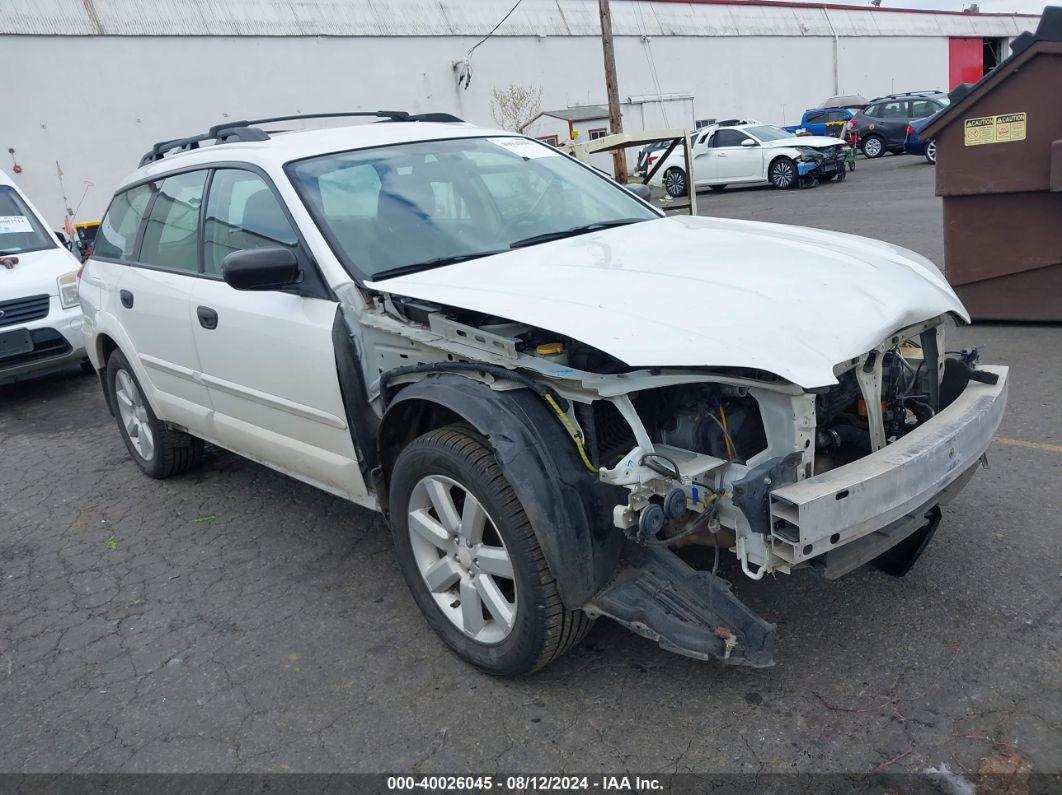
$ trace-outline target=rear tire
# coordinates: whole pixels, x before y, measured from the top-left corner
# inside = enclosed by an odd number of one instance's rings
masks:
[[[458,656],[489,674],[514,677],[537,670],[564,654],[584,637],[593,621],[581,611],[569,611],[561,602],[557,586],[521,504],[503,474],[486,440],[466,425],[450,425],[419,437],[401,452],[392,470],[389,509],[398,565],[415,600],[429,625]]]
[[[884,155],[886,151],[886,147],[884,139],[880,136],[876,135],[870,135],[862,139],[860,146],[864,156],[870,159],[874,159],[879,158]]]
[[[673,166],[667,169],[663,176],[663,185],[666,192],[670,197],[675,198],[686,196],[688,193],[686,172],[683,169]]]
[[[936,165],[936,157],[937,157],[935,141],[931,141],[925,146],[924,155],[925,159],[932,165]]]
[[[111,354],[106,366],[106,383],[109,397],[121,435],[132,458],[144,473],[153,478],[162,479],[181,473],[200,464],[203,453],[203,441],[186,433],[170,429],[155,416],[128,361],[119,350]]]

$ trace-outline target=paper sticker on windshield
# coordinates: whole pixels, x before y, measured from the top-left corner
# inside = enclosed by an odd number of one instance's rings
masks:
[[[968,119],[964,120],[964,145],[969,146],[1019,141],[1026,140],[1027,113],[1015,113],[1001,114],[994,116]]]
[[[5,216],[0,216],[0,234],[32,233],[34,230],[29,220],[26,216],[18,215],[9,215]]]
[[[504,148],[513,153],[526,159],[559,156],[559,152],[551,147],[525,138],[509,137],[497,137],[487,139],[493,143]]]

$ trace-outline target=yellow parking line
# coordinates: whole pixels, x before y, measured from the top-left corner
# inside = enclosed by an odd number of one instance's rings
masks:
[[[1034,449],[1049,452],[1062,454],[1062,445],[1036,442],[997,436],[993,441],[1006,445]]]

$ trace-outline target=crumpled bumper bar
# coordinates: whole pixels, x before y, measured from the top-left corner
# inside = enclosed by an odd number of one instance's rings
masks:
[[[770,539],[773,552],[790,563],[796,564],[882,529],[930,502],[977,462],[989,445],[1001,421],[1007,399],[1008,367],[986,366],[980,369],[999,375],[997,383],[989,385],[972,381],[958,398],[928,422],[883,449],[834,470],[779,488],[771,493],[772,530]]]

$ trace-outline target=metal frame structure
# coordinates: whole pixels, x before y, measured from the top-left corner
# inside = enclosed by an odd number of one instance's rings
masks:
[[[641,180],[646,185],[680,143],[684,145],[684,165],[687,176],[687,199],[669,204],[662,209],[669,210],[688,209],[691,215],[697,215],[696,191],[693,177],[691,153],[691,140],[688,130],[674,128],[669,129],[645,130],[635,133],[617,133],[586,142],[566,141],[559,146],[578,160],[589,163],[589,155],[600,152],[612,152],[659,141],[671,141],[670,145]]]

